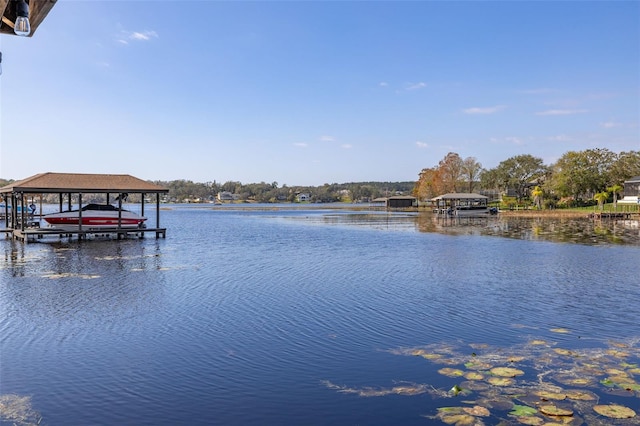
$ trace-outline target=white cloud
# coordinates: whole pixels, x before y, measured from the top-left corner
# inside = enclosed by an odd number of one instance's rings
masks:
[[[506,107],[502,105],[496,105],[498,106],[486,107],[473,107],[465,109],[462,111],[466,114],[473,114],[477,115],[482,114],[493,114],[502,110]]]
[[[417,90],[422,89],[426,87],[426,83],[422,82],[418,82],[420,83],[411,83],[406,86],[405,89],[409,91],[413,90]]]
[[[153,38],[158,38],[157,32],[153,31],[145,31],[143,32],[135,32],[131,33],[130,38],[130,39],[135,40],[147,41]]]
[[[537,111],[536,115],[543,116],[550,116],[567,115],[571,115],[584,113],[588,112],[588,110],[582,109],[555,109],[553,110],[549,110],[538,112]]]
[[[505,140],[507,142],[516,145],[523,145],[524,143],[524,142],[521,138],[515,137],[506,137]]]
[[[381,82],[380,81],[379,86],[383,87],[387,87],[388,85],[388,83],[386,82]]]
[[[305,148],[309,145],[308,144],[303,142],[297,142],[299,143],[294,143],[293,145],[298,147]]]
[[[130,41],[149,41],[152,39],[158,38],[158,35],[156,31],[147,30],[147,31],[140,32],[134,31],[135,32],[125,31],[121,31],[121,32],[116,41],[121,44],[128,45]]]
[[[351,149],[352,147],[352,145],[350,144],[345,144],[341,145],[341,148],[346,149]]]
[[[325,135],[319,137],[319,140],[325,142],[331,142],[335,141],[335,138],[331,136]]]
[[[416,141],[416,146],[419,148],[427,148],[429,147],[428,143],[427,143],[420,141]]]
[[[615,122],[611,121],[606,122],[600,123],[601,127],[606,128],[611,128],[618,127],[622,126],[622,123]]]

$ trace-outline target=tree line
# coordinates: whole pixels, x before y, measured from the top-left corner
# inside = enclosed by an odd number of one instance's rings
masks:
[[[513,195],[519,202],[527,198],[542,207],[542,199],[547,207],[589,205],[595,198],[600,203],[603,199],[616,198],[622,190],[624,181],[640,175],[640,151],[632,151],[615,153],[605,148],[595,148],[581,151],[570,151],[564,154],[553,164],[545,165],[542,159],[528,154],[514,156],[501,162],[494,169],[486,169],[473,157],[462,158],[459,154],[450,151],[436,166],[422,170],[412,193],[421,200],[426,200],[442,194],[453,192],[491,192],[501,195]]]
[[[398,194],[411,194],[416,183],[412,181],[400,182],[370,182],[338,183],[326,184],[319,186],[279,186],[277,182],[267,183],[263,182],[246,184],[236,181],[229,181],[222,183],[214,181],[199,183],[188,180],[175,180],[171,181],[154,181],[152,182],[169,189],[168,202],[207,202],[216,200],[219,193],[226,192],[233,194],[237,200],[261,203],[271,203],[296,202],[299,194],[308,194],[310,202],[316,203],[369,201],[379,197]]]
[[[311,202],[367,202],[376,198],[394,195],[413,195],[422,201],[450,192],[478,192],[500,198],[504,196],[511,196],[518,201],[528,200],[540,207],[555,207],[588,205],[596,200],[600,203],[616,198],[622,190],[623,181],[640,175],[640,151],[632,151],[615,153],[605,148],[597,148],[581,151],[570,151],[564,154],[553,164],[545,165],[542,159],[528,154],[518,155],[502,161],[495,168],[485,169],[475,157],[462,158],[458,153],[450,152],[435,166],[421,170],[417,181],[395,182],[369,182],[335,183],[318,186],[290,186],[264,182],[244,184],[238,181],[229,181],[222,183],[211,181],[200,183],[182,179],[170,181],[151,181],[170,190],[164,202],[206,202],[215,201],[219,193],[230,192],[238,200],[262,203],[296,202],[299,194],[307,194]],[[14,180],[0,179],[0,187],[9,184]]]

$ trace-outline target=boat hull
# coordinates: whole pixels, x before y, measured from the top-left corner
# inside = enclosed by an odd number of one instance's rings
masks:
[[[119,211],[115,208],[111,210],[97,209],[84,209],[81,213],[76,210],[46,215],[42,218],[52,227],[67,230],[75,230],[79,229],[81,224],[83,229],[92,230],[92,229],[123,228],[139,228],[144,226],[146,218],[126,210]]]

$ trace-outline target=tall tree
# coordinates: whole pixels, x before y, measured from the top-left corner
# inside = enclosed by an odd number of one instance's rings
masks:
[[[463,174],[465,179],[468,186],[468,192],[471,193],[473,192],[474,186],[479,179],[480,174],[482,170],[482,164],[478,162],[475,157],[468,157],[463,160],[462,169]]]
[[[439,162],[438,169],[441,177],[443,188],[442,187],[443,192],[458,192],[458,187],[463,179],[464,173],[463,169],[464,163],[460,156],[456,153],[450,152]]]
[[[420,173],[418,182],[417,182],[413,192],[418,199],[425,200],[429,199],[441,194],[442,186],[442,181],[438,168],[425,168]]]
[[[592,199],[596,193],[604,191],[610,182],[611,178],[610,172],[612,167],[616,161],[616,155],[607,149],[601,149],[597,148],[578,152],[574,151],[570,151],[566,153],[552,166],[553,170],[552,178],[549,184],[550,189],[562,196],[571,196],[575,199]]]
[[[617,207],[617,198],[619,193],[624,189],[622,185],[615,184],[607,188],[607,191],[613,194],[613,201],[614,207]]]
[[[541,186],[537,186],[532,190],[531,195],[533,198],[534,203],[538,209],[542,209],[543,194],[543,190],[539,187]]]
[[[604,191],[602,192],[597,193],[594,195],[594,199],[598,202],[599,210],[602,211],[603,209],[604,204],[608,198],[608,192]]]
[[[495,170],[494,177],[500,188],[505,191],[512,188],[516,193],[517,198],[521,199],[525,196],[525,192],[532,182],[541,180],[547,174],[548,169],[543,163],[542,159],[527,154],[515,156],[501,162]]]
[[[625,152],[623,151],[617,155],[616,161],[612,164],[610,172],[610,184],[615,185],[615,184],[622,185],[624,181],[636,176],[640,176],[640,151],[633,151]]]

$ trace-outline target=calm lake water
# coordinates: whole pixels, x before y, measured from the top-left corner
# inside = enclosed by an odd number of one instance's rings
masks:
[[[161,225],[168,227],[166,239],[145,238],[118,241],[102,238],[81,242],[51,237],[28,244],[0,238],[0,424],[7,425],[346,425],[443,424],[448,415],[471,416],[475,424],[518,424],[518,407],[534,408],[530,416],[551,421],[540,409],[547,402],[572,410],[575,424],[638,424],[638,417],[615,421],[595,412],[594,405],[617,404],[640,412],[640,234],[637,221],[546,220],[502,218],[443,220],[424,214],[308,209],[241,209],[171,206],[161,212]],[[495,367],[516,368],[510,378]],[[555,400],[542,391],[569,396]]]

